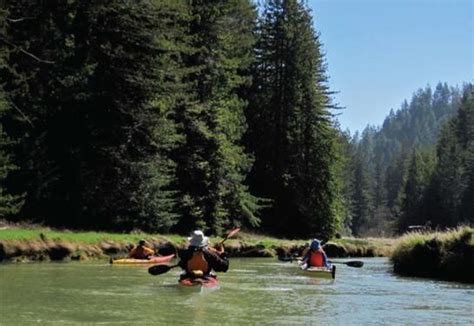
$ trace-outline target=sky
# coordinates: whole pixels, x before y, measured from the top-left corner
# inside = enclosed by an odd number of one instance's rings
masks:
[[[410,100],[414,92],[429,85],[434,88],[438,82],[447,82],[450,86],[460,85],[464,82],[474,82],[474,0],[308,0],[308,5],[312,8],[315,30],[319,32],[328,68],[329,84],[332,91],[337,91],[333,101],[346,109],[339,111],[338,119],[343,130],[360,131],[368,124],[380,126],[392,108],[397,111],[404,99]]]

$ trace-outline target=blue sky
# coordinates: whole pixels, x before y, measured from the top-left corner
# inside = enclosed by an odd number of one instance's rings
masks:
[[[474,81],[474,0],[309,0],[308,4],[312,8],[315,28],[319,32],[326,58],[331,90],[340,92],[335,95],[335,102],[346,108],[338,117],[343,130],[348,128],[353,132],[363,129],[367,124],[380,125],[391,108],[397,110],[404,99],[409,99],[416,90],[429,84],[433,87],[440,81],[453,85],[460,85],[464,82]]]

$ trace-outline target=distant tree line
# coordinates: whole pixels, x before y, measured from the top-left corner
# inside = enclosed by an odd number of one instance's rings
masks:
[[[26,220],[59,227],[129,231],[135,229],[154,232],[187,232],[197,226],[213,234],[235,225],[289,237],[330,237],[343,226],[347,210],[344,175],[346,162],[342,137],[331,116],[331,102],[321,45],[306,2],[297,0],[268,0],[259,8],[249,0],[165,0],[145,1],[16,0],[0,2],[0,216],[15,221]]]
[[[356,235],[377,235],[395,232],[404,233],[410,225],[419,225],[432,228],[442,228],[453,227],[460,224],[472,224],[474,220],[473,207],[474,203],[473,180],[474,158],[474,96],[472,84],[466,84],[462,88],[450,87],[445,83],[439,83],[433,91],[429,86],[414,93],[410,102],[404,101],[400,109],[396,112],[391,111],[380,128],[369,126],[360,134],[344,133],[343,140],[347,148],[349,162],[346,166],[346,178],[348,182],[344,196],[350,204],[346,227]]]

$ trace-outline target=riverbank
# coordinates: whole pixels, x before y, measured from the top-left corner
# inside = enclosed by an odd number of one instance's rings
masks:
[[[394,267],[394,272],[400,275],[435,278],[446,280],[474,283],[474,228],[470,227],[463,227],[449,232],[423,233],[411,233],[401,238],[395,248],[391,257]]]
[[[4,226],[0,229],[0,261],[8,261],[17,262],[30,261],[108,259],[122,257],[126,257],[129,249],[141,239],[145,239],[161,255],[176,253],[187,246],[187,238],[180,235],[168,235],[137,233],[126,234],[91,232],[76,232],[64,230],[54,230],[42,227]],[[307,240],[292,240],[275,238],[241,231],[232,238],[226,241],[225,247],[230,257],[269,257],[301,254]],[[379,239],[375,238],[367,239],[342,238],[331,240],[323,246],[329,257],[372,257],[389,256],[396,240],[390,239]],[[223,239],[220,237],[212,237],[211,242],[215,243]]]

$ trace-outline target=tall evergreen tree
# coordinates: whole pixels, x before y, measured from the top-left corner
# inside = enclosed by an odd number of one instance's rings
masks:
[[[328,109],[331,105],[326,80],[324,61],[318,36],[314,31],[309,10],[302,2],[294,0],[283,1],[267,1],[259,25],[258,34],[259,38],[256,49],[257,61],[255,67],[253,96],[250,101],[251,105],[248,115],[250,130],[248,136],[250,147],[255,154],[255,163],[250,180],[253,189],[257,195],[273,200],[271,209],[266,212],[265,227],[278,233],[290,236],[306,236],[315,235],[326,238],[333,234],[338,224],[334,209],[336,189],[335,172],[332,168],[335,158],[334,142],[336,135],[330,122]]]
[[[177,163],[177,185],[180,201],[179,212],[183,216],[177,230],[187,231],[191,228],[200,227],[213,232],[219,232],[228,225],[235,224],[257,225],[259,220],[255,214],[258,207],[257,199],[250,195],[244,181],[252,162],[250,157],[244,150],[241,139],[246,128],[244,112],[246,104],[239,96],[240,89],[250,82],[248,69],[252,61],[253,33],[256,11],[248,0],[233,0],[224,2],[219,0],[189,2],[189,13],[190,17],[188,50],[184,55],[184,65],[189,70],[184,80],[187,84],[187,96],[182,101],[175,115],[175,119],[179,126],[179,130],[186,138],[176,151],[174,156]]]
[[[474,110],[472,90],[472,84],[464,86],[464,95],[456,117],[447,122],[439,138],[437,148],[437,154],[438,160],[430,188],[430,196],[425,204],[427,208],[429,216],[435,226],[446,227],[451,227],[461,223],[471,223],[473,218],[472,215],[472,198],[473,190],[472,180],[474,144]]]
[[[465,178],[462,179],[465,183],[463,194],[461,201],[460,214],[460,223],[474,223],[474,87],[471,83],[465,86],[461,106],[458,113],[458,136],[461,145],[464,150],[464,162],[463,162]]]
[[[370,190],[370,181],[368,171],[367,162],[361,153],[356,153],[353,159],[353,167],[354,183],[351,203],[352,219],[351,229],[354,235],[359,236],[370,221],[373,211],[373,202]]]
[[[4,128],[2,122],[2,117],[7,114],[11,104],[8,100],[2,85],[0,83],[0,217],[2,218],[18,212],[22,204],[21,196],[14,196],[9,193],[8,192],[5,186],[5,181],[9,172],[15,169],[17,167],[12,163],[11,156],[11,142],[4,132]],[[0,37],[2,38],[6,36],[6,29],[8,12],[1,8],[0,9]],[[0,73],[5,73],[6,67],[6,61],[8,53],[7,46],[0,46]],[[4,43],[1,39],[0,44]]]
[[[430,152],[421,153],[415,149],[411,155],[410,162],[408,168],[406,180],[402,195],[401,210],[399,219],[397,222],[398,231],[402,232],[406,231],[409,225],[422,225],[427,223],[427,217],[422,205],[424,200],[426,189],[434,169],[434,155]]]

